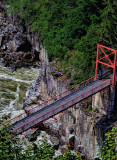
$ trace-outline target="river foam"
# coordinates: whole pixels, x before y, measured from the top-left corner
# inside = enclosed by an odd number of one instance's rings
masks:
[[[1,117],[5,115],[11,114],[11,118],[12,117],[21,113],[24,112],[22,108],[23,108],[23,100],[25,97],[31,82],[37,78],[40,72],[40,69],[34,68],[26,69],[28,68],[22,68],[18,69],[15,71],[14,72],[8,68],[3,66],[1,62],[0,65],[0,117]]]

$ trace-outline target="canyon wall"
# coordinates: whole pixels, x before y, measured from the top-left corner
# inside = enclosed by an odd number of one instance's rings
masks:
[[[5,66],[7,66],[14,70],[17,68],[22,67],[28,67],[32,66],[39,67],[40,65],[39,58],[39,54],[40,48],[42,48],[41,42],[38,37],[39,37],[39,34],[36,32],[30,32],[30,27],[28,27],[26,28],[23,23],[24,22],[20,23],[20,20],[18,16],[8,15],[6,14],[7,6],[4,1],[1,1],[0,4],[0,57],[1,61],[3,61]]]
[[[33,66],[41,68],[41,72],[37,79],[32,83],[30,87],[26,98],[24,98],[24,109],[26,110],[31,108],[38,104],[40,104],[56,95],[61,93],[68,89],[71,81],[62,73],[62,69],[58,69],[56,62],[49,62],[48,55],[43,43],[40,39],[39,33],[35,32],[30,32],[30,27],[25,27],[24,24],[20,24],[19,17],[11,15],[6,15],[5,11],[7,7],[4,3],[0,3],[0,46],[1,48],[0,53],[0,57],[3,62],[7,66],[15,70],[16,68],[21,67],[28,67]],[[115,121],[117,121],[115,112],[116,110],[114,107],[110,114],[109,105],[110,107],[110,101],[111,87],[103,91],[98,93],[84,103],[80,103],[73,107],[67,110],[63,113],[61,113],[55,116],[55,119],[50,119],[45,122],[43,129],[47,131],[51,136],[51,140],[53,144],[62,151],[63,153],[67,146],[71,145],[73,150],[73,151],[77,151],[81,153],[82,157],[89,159],[96,158],[97,152],[98,154],[99,145],[101,145],[104,138],[104,133],[111,129]]]
[[[97,157],[98,150],[104,139],[104,134],[113,127],[117,119],[116,116],[115,108],[112,108],[111,103],[114,96],[111,87],[110,87],[98,93],[87,100],[86,99],[85,103],[80,103],[75,106],[74,107],[67,110],[55,116],[55,119],[50,119],[46,121],[43,127],[44,130],[51,135],[51,140],[54,145],[58,147],[63,153],[66,148],[67,146],[71,145],[73,150],[81,153],[83,159],[83,157],[84,157],[88,159],[92,159]],[[28,96],[25,98],[24,102],[24,106],[25,110],[29,109],[55,96],[56,95],[61,93],[68,89],[70,84],[70,80],[65,77],[58,69],[58,72],[55,65],[53,68],[53,63],[57,64],[54,62],[49,63],[47,52],[44,48],[40,53],[40,57],[43,57],[43,61],[41,61],[41,72],[38,78],[31,86],[29,90]],[[55,75],[52,75],[53,71],[57,71],[59,76],[56,77],[57,72]]]

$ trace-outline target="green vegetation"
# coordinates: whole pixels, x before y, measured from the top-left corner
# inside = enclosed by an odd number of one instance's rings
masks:
[[[99,109],[97,107],[93,109],[94,112],[99,113]]]
[[[34,142],[31,146],[31,144],[25,149],[24,150],[23,146],[20,141],[20,139],[16,138],[18,137],[12,138],[13,135],[12,135],[5,130],[8,130],[10,127],[11,126],[4,128],[1,130],[0,131],[0,160],[53,160],[53,156],[55,155],[55,150],[52,145],[48,144],[46,140],[42,140],[40,144],[41,145],[36,145]],[[67,149],[64,154],[54,159],[59,160],[81,160],[81,157],[79,153],[75,153],[75,156],[71,155],[71,153],[70,149]]]
[[[31,145],[30,145],[26,147],[28,148],[24,149],[22,144],[18,142],[20,141],[19,140],[16,136],[16,138],[12,138],[12,135],[5,131],[10,128],[10,126],[6,128],[4,128],[1,130],[0,131],[0,160],[22,160],[53,160],[53,158],[54,154],[55,156],[55,151],[52,145],[48,144],[46,140],[42,140],[39,146],[34,143]],[[104,144],[99,152],[101,152],[97,155],[104,160],[113,160],[117,159],[117,126],[116,126],[112,128],[112,130],[105,134],[106,138],[104,142]],[[59,155],[58,157],[54,158],[56,160],[82,160],[81,156],[79,152],[74,154],[73,156],[71,153],[71,147],[73,147],[69,144],[68,143],[68,148],[63,155]]]
[[[105,134],[106,138],[104,142],[104,146],[101,147],[101,152],[97,155],[99,156],[100,154],[100,158],[102,158],[104,160],[116,160],[117,158],[117,126],[116,126],[114,127],[113,127],[111,131],[107,133],[106,132],[106,136]]]
[[[2,134],[0,137],[0,159],[3,160],[3,159],[6,160],[16,160],[14,159],[21,160],[35,160],[33,159],[38,160],[51,160],[55,152],[55,151],[52,146],[45,141],[41,142],[43,143],[39,145],[41,146],[36,146],[38,145],[34,144],[31,146],[27,146],[27,148],[28,149],[24,150],[21,144],[18,144],[19,139],[17,138],[16,138],[12,140],[12,136],[8,133],[3,134],[5,135]]]
[[[73,156],[71,154],[69,149],[67,149],[63,155],[58,156],[56,160],[82,160],[81,156],[79,152],[77,153]]]
[[[60,60],[60,65],[64,68],[71,68],[64,71],[69,73],[67,73],[68,77],[72,77],[73,82],[76,83],[80,80],[81,81],[93,75],[94,75],[96,52],[97,43],[100,43],[116,49],[117,39],[117,24],[116,26],[117,20],[117,11],[116,13],[117,5],[117,1],[113,0],[62,0],[64,1],[58,0],[7,0],[8,4],[10,5],[9,10],[10,13],[17,14],[20,16],[21,21],[25,22],[26,25],[30,26],[32,31],[37,31],[43,42],[48,52],[50,60],[56,58]]]

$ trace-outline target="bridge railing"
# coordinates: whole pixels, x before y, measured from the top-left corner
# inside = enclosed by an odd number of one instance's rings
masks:
[[[26,117],[27,116],[26,112],[23,112],[23,113],[19,115],[8,120],[0,124],[0,129],[1,129],[6,126],[9,125],[11,125]]]
[[[105,88],[110,85],[112,80],[110,79],[107,80],[97,86],[92,88],[86,92],[76,97],[75,97],[69,101],[66,102],[61,105],[58,106],[49,111],[38,117],[34,119],[19,127],[11,131],[12,132],[13,132],[15,136],[20,133],[22,133],[30,128],[35,126],[43,121],[47,120],[48,118],[52,117],[57,114],[64,110],[68,108],[68,106],[72,106],[75,102],[76,103],[78,98],[80,98],[79,101],[83,98],[85,98],[89,96],[94,94],[94,89],[95,91],[95,92],[99,90],[100,87],[100,90]]]
[[[29,115],[36,112],[41,109],[48,105],[49,105],[58,100],[59,100],[64,97],[77,90],[79,90],[85,87],[95,81],[95,77],[93,77],[89,78],[89,79],[85,81],[80,83],[81,84],[76,85],[69,89],[64,92],[63,92],[59,94],[54,97],[53,97],[50,99],[46,101],[41,104],[38,105],[34,107],[29,110],[27,110],[27,112]]]
[[[77,90],[79,90],[85,87],[91,83],[95,81],[95,77],[92,77],[90,78],[85,81],[80,83],[81,84],[76,85],[62,93],[57,95],[54,97],[44,102],[43,103],[36,106],[32,108],[17,116],[4,122],[0,124],[0,128],[1,128],[6,125],[11,124],[13,124],[22,119],[26,117],[31,114],[36,112],[48,105],[52,104],[53,102],[58,100],[64,97]]]

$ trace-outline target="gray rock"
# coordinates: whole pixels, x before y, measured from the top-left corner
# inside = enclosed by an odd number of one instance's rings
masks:
[[[75,135],[71,134],[69,134],[69,144],[74,144],[75,140]]]
[[[62,154],[64,154],[65,150],[66,152],[67,146],[68,145],[63,145],[60,149]]]
[[[14,37],[14,42],[15,42],[17,46],[19,46],[25,43],[26,39],[26,37],[22,37],[24,36],[20,33],[17,33]]]
[[[50,135],[50,140],[52,144],[53,146],[54,144],[54,148],[57,149],[59,148],[60,140],[60,139],[53,135],[51,137]]]
[[[5,44],[4,45],[3,44],[1,48],[4,52],[7,48]]]
[[[61,135],[60,139],[61,138],[60,140],[61,144],[62,145],[66,143],[66,140],[65,136]]]
[[[73,126],[67,126],[66,129],[66,133],[68,134],[72,134],[74,131]]]
[[[1,57],[2,55],[1,53],[0,57],[1,58],[2,58],[5,64],[5,66],[11,67],[13,70],[19,67],[23,67],[32,66],[33,64],[38,67],[40,64],[35,62],[39,61],[39,56],[40,48],[39,39],[38,35],[30,32],[30,38],[32,33],[33,36],[34,34],[34,37],[29,39],[31,40],[29,42],[28,37],[29,33],[23,28],[25,28],[24,25],[20,24],[18,16],[10,15],[6,15],[5,12],[6,7],[5,4],[4,5],[2,0],[1,4],[0,4],[3,9],[2,13],[0,13],[0,50],[1,52],[6,51],[6,55],[3,57]],[[38,50],[38,52],[36,52],[36,55],[35,55],[35,51],[36,51]],[[16,53],[19,52],[21,53]],[[30,102],[32,102],[31,100]]]
[[[2,44],[2,42],[3,34],[1,34],[0,37],[0,48]]]
[[[38,129],[30,129],[25,132],[25,137],[28,138],[29,141],[35,141],[35,139],[36,141],[38,134],[39,136],[41,131]]]
[[[85,152],[84,151],[84,146],[82,145],[78,145],[78,151],[81,153]]]

